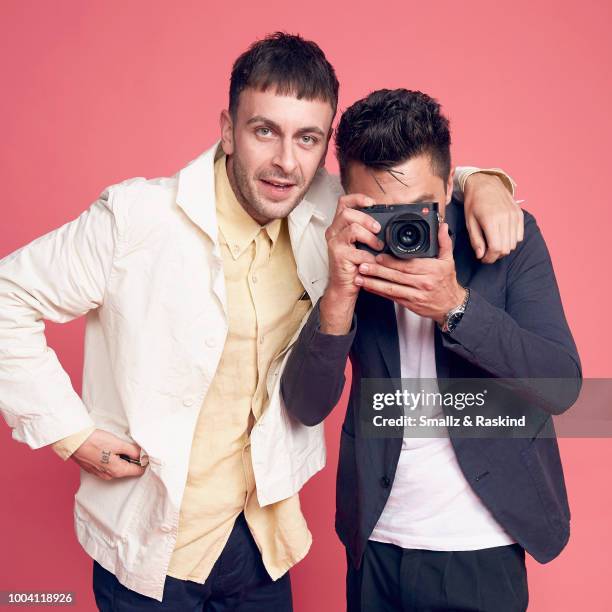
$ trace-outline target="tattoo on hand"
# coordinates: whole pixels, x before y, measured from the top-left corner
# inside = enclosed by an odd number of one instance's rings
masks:
[[[102,453],[101,463],[108,464],[110,461],[111,451],[109,450],[103,450]]]

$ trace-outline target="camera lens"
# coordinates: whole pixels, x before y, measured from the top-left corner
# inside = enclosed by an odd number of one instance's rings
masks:
[[[408,249],[412,248],[422,240],[422,233],[418,227],[412,223],[407,223],[399,227],[397,234],[399,244]]]
[[[412,219],[400,219],[391,223],[390,234],[388,243],[393,255],[400,257],[415,254],[428,248],[429,241],[428,239],[429,233],[427,225],[424,221]]]

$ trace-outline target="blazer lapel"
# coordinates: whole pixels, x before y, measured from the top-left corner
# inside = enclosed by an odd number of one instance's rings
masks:
[[[358,302],[358,313],[367,321],[367,325],[373,330],[378,347],[382,356],[390,378],[401,378],[400,357],[397,324],[393,301],[362,290]]]

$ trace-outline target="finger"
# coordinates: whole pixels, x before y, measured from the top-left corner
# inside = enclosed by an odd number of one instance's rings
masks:
[[[483,260],[486,263],[493,263],[509,253],[509,232],[510,230],[508,220],[509,219],[505,218],[499,221],[495,227],[495,233],[492,237],[490,246]]]
[[[369,215],[361,211],[350,208],[346,208],[339,214],[330,227],[337,233],[347,226],[353,223],[358,223],[370,231],[376,233],[380,231],[381,227],[379,223]]]
[[[484,232],[487,245],[487,248],[481,262],[489,264],[493,263],[500,257],[502,248],[502,240],[500,225],[496,224],[483,227]]]
[[[384,243],[378,239],[376,235],[357,223],[352,223],[352,224],[343,229],[334,239],[346,244],[354,244],[358,242],[365,244],[376,250],[383,249]]]
[[[137,445],[126,441],[121,441],[114,450],[116,455],[123,454],[127,455],[131,458],[136,460],[140,459],[141,448]]]
[[[405,260],[397,258],[388,254],[376,254],[376,262],[386,267],[398,270],[407,274],[421,275],[422,274],[430,274],[435,271],[438,265],[435,258],[413,258]]]
[[[471,245],[475,254],[478,259],[481,259],[485,253],[486,249],[486,244],[484,236],[479,223],[471,217],[468,217],[466,224]]]
[[[407,286],[418,288],[422,288],[424,275],[412,275],[374,263],[364,263],[359,266],[359,273],[370,277],[374,277],[390,281],[390,282]]]
[[[517,242],[523,241],[524,237],[524,213],[521,207],[518,204],[516,207],[516,213],[518,218],[517,225]]]
[[[514,219],[511,214],[507,214],[506,221],[503,232],[504,238],[504,242],[502,250],[502,257],[507,256],[513,248],[512,244],[514,240],[513,231],[513,223]]]
[[[132,476],[139,476],[143,474],[145,470],[145,467],[130,463],[121,459],[115,455],[105,467],[106,471],[114,478],[120,478]]]
[[[509,213],[506,218],[506,222],[502,227],[502,232],[503,240],[500,259],[505,256],[509,254],[511,250],[512,238],[512,229],[514,220]]]
[[[356,279],[356,284],[369,291],[375,291],[382,295],[391,299],[400,299],[409,301],[415,298],[415,297],[419,292],[414,288],[380,279],[364,276],[358,276]]]
[[[438,232],[439,251],[438,255],[438,259],[442,260],[451,261],[453,260],[453,247],[452,242],[449,231],[449,227],[447,223],[441,223]]]
[[[518,217],[515,210],[513,209],[510,214],[510,221],[509,244],[509,252],[512,252],[516,247],[518,243]]]
[[[361,264],[375,264],[376,262],[375,255],[367,251],[350,246],[345,248],[342,252],[342,257],[349,261],[356,266],[358,266]]]
[[[363,194],[355,193],[342,196],[339,198],[337,212],[339,213],[342,209],[347,208],[359,208],[368,207],[374,205],[375,201],[370,197]]]

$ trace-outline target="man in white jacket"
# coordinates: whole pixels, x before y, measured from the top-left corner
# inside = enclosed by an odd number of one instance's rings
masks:
[[[75,528],[80,544],[94,560],[94,592],[100,610],[292,610],[289,569],[307,554],[312,539],[300,510],[298,490],[326,462],[322,427],[305,428],[286,413],[279,394],[280,375],[290,348],[327,282],[327,248],[324,234],[332,219],[342,188],[323,168],[337,103],[338,85],[334,70],[316,44],[280,32],[258,42],[236,60],[231,76],[229,108],[221,113],[221,141],[169,179],[133,178],[107,188],[82,216],[0,260],[0,408],[16,439],[36,448],[51,444],[60,456],[73,459],[81,468],[81,484],[75,498]],[[511,251],[522,238],[522,215],[512,196],[513,182],[501,172],[458,169],[457,191],[465,191],[467,221],[474,247],[487,262]],[[45,340],[43,319],[64,322],[87,314],[82,400],[74,391],[68,377]]]

